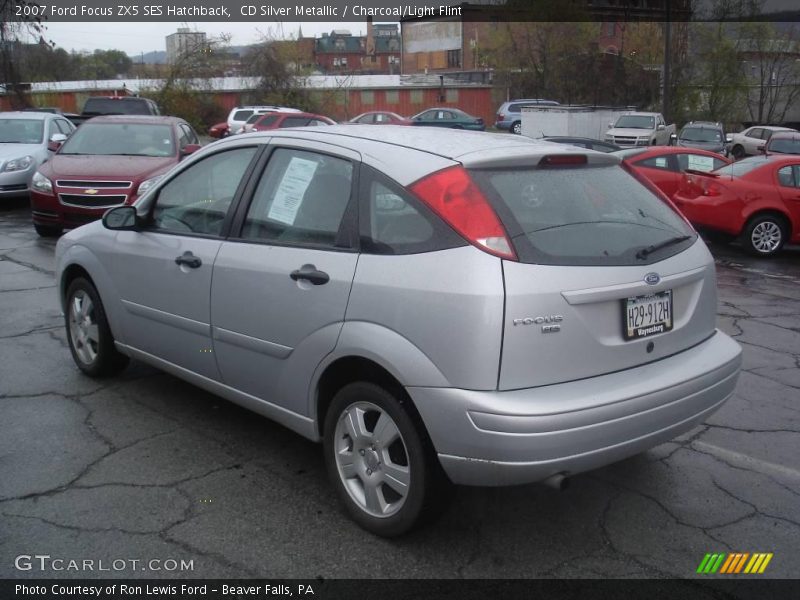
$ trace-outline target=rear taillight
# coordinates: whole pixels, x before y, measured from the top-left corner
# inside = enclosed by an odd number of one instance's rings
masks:
[[[703,180],[703,195],[711,197],[718,196],[722,195],[722,187],[714,181]]]
[[[504,115],[502,114],[497,114],[496,118],[496,122],[502,122],[504,119]]]
[[[504,227],[489,202],[462,166],[455,166],[433,173],[410,186],[410,190],[416,195],[449,225],[472,244],[489,253],[505,259],[516,260],[516,254]]]

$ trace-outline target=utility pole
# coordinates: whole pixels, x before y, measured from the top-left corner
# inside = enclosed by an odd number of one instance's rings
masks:
[[[671,0],[666,0],[666,18],[664,30],[664,67],[663,71],[662,112],[667,123],[671,122],[671,32]]]

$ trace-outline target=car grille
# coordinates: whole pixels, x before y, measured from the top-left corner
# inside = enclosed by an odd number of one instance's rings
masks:
[[[67,180],[57,180],[56,185],[60,187],[83,188],[85,189],[90,188],[112,188],[127,189],[131,187],[132,183],[131,181],[111,181]]]
[[[121,205],[126,201],[127,195],[102,195],[70,194],[65,194],[61,193],[59,196],[60,203],[64,205],[88,208],[106,208]]]
[[[16,184],[14,185],[6,185],[0,186],[0,192],[23,191],[27,190],[27,184]]]

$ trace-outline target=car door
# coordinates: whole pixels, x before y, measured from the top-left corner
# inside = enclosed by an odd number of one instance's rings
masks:
[[[778,188],[781,197],[789,213],[794,224],[793,231],[796,231],[797,225],[800,224],[800,160],[795,164],[787,165],[781,168],[777,172]]]
[[[651,181],[669,197],[671,198],[677,190],[681,177],[675,160],[673,156],[668,154],[652,156],[635,162],[634,164],[639,170],[644,175]]]
[[[212,268],[229,220],[228,212],[257,150],[257,145],[220,151],[195,162],[171,178],[156,191],[147,224],[141,231],[119,231],[114,245],[113,276],[124,307],[124,339],[134,348],[211,379],[220,379],[212,348],[209,304]]]
[[[326,144],[280,138],[280,145],[273,148],[266,166],[253,190],[250,205],[244,205],[234,224],[231,238],[222,244],[216,260],[211,295],[211,318],[216,356],[225,383],[250,395],[301,415],[309,415],[308,390],[315,368],[334,347],[342,326],[357,262],[354,187],[360,155]]]
[[[765,143],[762,137],[764,129],[760,128],[753,128],[747,131],[743,134],[742,145],[744,148],[746,154],[750,155],[754,155],[758,153],[758,147]]]

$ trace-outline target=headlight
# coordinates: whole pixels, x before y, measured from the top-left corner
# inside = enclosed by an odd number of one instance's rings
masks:
[[[137,191],[137,195],[142,195],[148,190],[164,176],[159,174],[158,176],[148,179],[142,182],[139,186]]]
[[[53,191],[52,182],[38,171],[34,175],[32,179],[31,186],[34,190],[39,192],[44,193],[52,194]]]
[[[3,172],[11,172],[24,170],[29,168],[33,164],[34,160],[32,156],[28,155],[20,158],[13,159],[7,162],[3,168]]]

